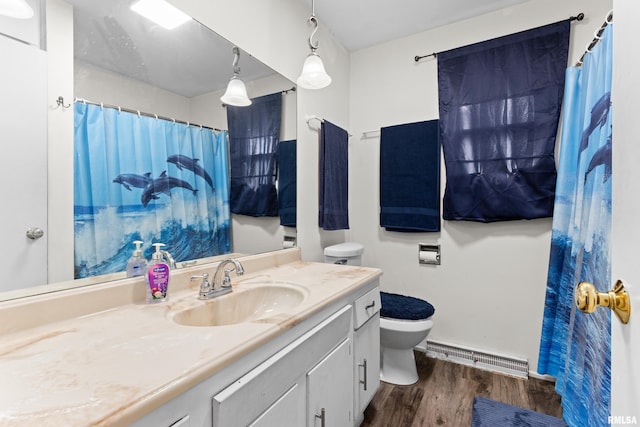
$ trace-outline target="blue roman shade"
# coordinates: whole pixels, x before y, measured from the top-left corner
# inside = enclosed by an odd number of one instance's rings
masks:
[[[563,94],[571,23],[567,20],[553,24],[444,52],[438,54],[439,105],[441,134],[446,170],[446,184],[443,202],[443,218],[449,220],[465,220],[485,222],[549,217],[553,214],[556,174],[554,151]]]

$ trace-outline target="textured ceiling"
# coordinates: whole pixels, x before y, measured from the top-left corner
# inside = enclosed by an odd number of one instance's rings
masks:
[[[191,21],[173,30],[165,30],[128,9],[133,0],[66,0],[74,6],[74,53],[75,59],[124,75],[184,96],[190,97],[225,88],[233,72],[233,45],[219,35],[195,21]],[[247,81],[271,75],[275,72],[243,51],[239,63],[243,80]]]
[[[165,89],[184,96],[190,97],[224,88],[232,74],[232,45],[209,29],[194,21],[170,31],[163,29],[130,11],[129,6],[135,0],[68,0],[74,7],[74,39],[76,59]],[[317,17],[350,52],[416,33],[530,0],[317,0],[314,5]],[[240,61],[242,78],[247,81],[273,74],[272,70],[243,52]],[[311,14],[311,0],[299,0],[307,3]]]
[[[316,15],[321,25],[325,25],[349,51],[355,51],[391,40],[425,31],[437,27],[504,8],[531,0],[315,0],[314,5]],[[312,0],[304,0],[308,5],[311,14]]]

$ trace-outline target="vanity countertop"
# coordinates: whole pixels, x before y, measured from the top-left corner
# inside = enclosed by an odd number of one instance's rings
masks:
[[[170,299],[163,303],[150,305],[137,301],[100,311],[36,326],[3,335],[0,342],[0,426],[77,426],[126,425],[165,403],[329,305],[377,278],[382,272],[377,269],[305,262],[298,259],[252,273],[245,264],[246,275],[232,279],[238,293],[253,281],[283,281],[294,284],[304,290],[306,298],[289,313],[279,315],[265,321],[212,327],[181,326],[172,320],[173,313],[197,302],[197,292],[188,287],[170,292]],[[85,298],[91,298],[91,291],[85,291]]]

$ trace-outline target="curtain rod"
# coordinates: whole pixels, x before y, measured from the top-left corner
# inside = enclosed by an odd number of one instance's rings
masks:
[[[221,131],[221,129],[201,125],[193,123],[187,121],[179,120],[169,117],[143,112],[136,110],[125,108],[115,105],[108,104],[91,101],[85,99],[79,98],[74,98],[74,102],[80,102],[85,104],[89,104],[99,106],[102,108],[106,108],[117,109],[118,111],[122,111],[135,114],[142,116],[169,121],[176,123],[184,124],[188,126],[198,127],[202,129],[206,129],[214,131]]]
[[[277,92],[272,93],[272,94],[264,95],[265,96],[273,95],[274,94],[279,93],[283,94],[284,95],[288,94],[290,92],[296,92],[297,88],[294,86],[288,89]],[[223,103],[222,102],[222,107],[225,108],[226,108],[227,105]]]
[[[417,55],[414,58],[414,62],[418,62],[422,59],[433,56],[435,58],[440,53],[438,52],[433,52],[433,53],[421,56]],[[574,16],[570,16],[569,19],[570,22],[575,21],[582,21],[584,18],[585,14],[581,12]]]
[[[592,49],[596,46],[601,39],[602,34],[606,27],[613,22],[613,9],[607,15],[604,22],[598,30],[594,33],[594,37],[590,43],[587,46],[584,52],[578,61],[575,66],[580,67],[583,63],[584,58],[587,53],[590,53]]]

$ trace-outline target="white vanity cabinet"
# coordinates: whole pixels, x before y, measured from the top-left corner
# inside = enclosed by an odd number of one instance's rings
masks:
[[[133,426],[170,426],[178,420],[185,421],[188,427],[233,427],[240,426],[263,427],[348,427],[360,425],[363,412],[379,385],[379,290],[377,281],[372,281],[356,292],[335,302],[307,320],[286,332],[293,338],[275,346],[271,343],[254,351],[246,360],[240,360],[138,420]],[[306,332],[296,334],[297,327]]]
[[[379,329],[380,319],[379,312],[381,304],[379,288],[376,287],[354,301],[354,372],[355,386],[354,391],[355,425],[359,425],[363,417],[363,413],[379,387],[380,355],[380,334]]]

